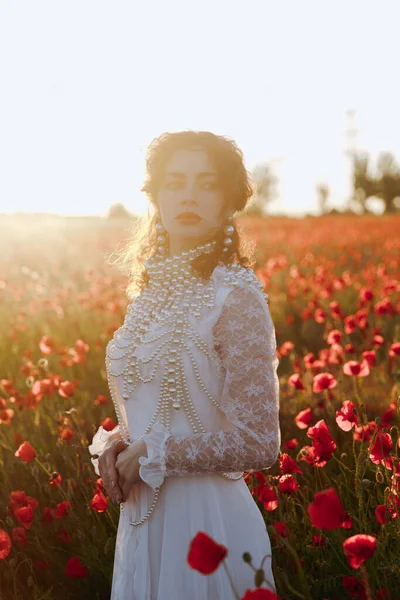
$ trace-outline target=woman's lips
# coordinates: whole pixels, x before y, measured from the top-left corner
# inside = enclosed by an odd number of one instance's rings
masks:
[[[198,215],[187,215],[177,216],[176,218],[179,222],[184,223],[196,223],[202,219]]]

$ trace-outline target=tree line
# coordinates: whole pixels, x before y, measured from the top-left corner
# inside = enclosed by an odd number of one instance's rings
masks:
[[[392,214],[400,212],[400,168],[393,154],[389,152],[383,152],[378,156],[376,168],[372,167],[369,154],[353,152],[351,156],[352,162],[352,192],[348,201],[348,205],[344,212],[351,212],[366,214],[373,212],[368,206],[368,200],[372,198],[382,200],[382,214]],[[264,216],[268,214],[271,204],[278,196],[277,187],[279,180],[272,166],[267,160],[256,165],[250,172],[254,193],[252,198],[244,213],[249,216]],[[336,214],[341,211],[329,208],[329,201],[330,189],[328,183],[317,183],[316,188],[318,206],[321,214]],[[132,215],[122,203],[115,203],[108,211],[108,218],[124,218]]]

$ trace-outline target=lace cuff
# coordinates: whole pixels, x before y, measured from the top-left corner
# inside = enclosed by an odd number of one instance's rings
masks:
[[[147,457],[143,456],[139,457],[140,468],[139,469],[139,474],[142,480],[154,489],[161,486],[166,475],[165,458],[165,444],[171,435],[167,429],[159,422],[155,422],[152,427],[149,433],[145,433],[142,437],[146,444],[147,448]]]
[[[115,437],[115,433],[119,431],[119,426],[117,426],[110,431],[105,430],[102,425],[100,426],[94,436],[92,442],[88,447],[88,449],[91,455],[96,455],[100,456],[104,450],[106,444],[110,437]],[[91,457],[91,461],[94,467],[95,473],[100,476],[98,465],[98,458]]]

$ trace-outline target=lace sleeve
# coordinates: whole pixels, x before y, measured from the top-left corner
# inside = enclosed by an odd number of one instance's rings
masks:
[[[226,298],[219,317],[214,327],[214,339],[218,346],[225,372],[225,378],[219,403],[228,420],[234,426],[232,430],[195,434],[188,437],[174,437],[158,422],[156,431],[151,431],[144,436],[153,459],[141,457],[139,461],[142,465],[140,475],[145,480],[154,475],[159,484],[165,476],[183,475],[206,471],[231,472],[254,471],[271,467],[278,458],[281,441],[279,422],[279,382],[277,374],[278,358],[276,354],[276,341],[274,327],[267,302],[262,292],[251,286],[240,286],[231,291]]]

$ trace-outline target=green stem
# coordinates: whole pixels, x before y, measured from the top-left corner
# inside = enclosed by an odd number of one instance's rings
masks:
[[[237,600],[240,600],[240,597],[238,592],[233,582],[230,572],[228,568],[225,560],[223,560],[223,566],[227,574],[233,593],[234,593]]]
[[[305,598],[308,600],[312,600],[310,593],[309,587],[306,580],[305,574],[296,551],[286,539],[278,533],[277,534],[292,555],[295,561],[305,594]]]
[[[364,564],[360,565],[360,570],[365,589],[366,590],[367,600],[373,600],[372,592],[371,589],[367,570]]]
[[[36,456],[35,460],[44,471],[50,478],[51,474]],[[60,485],[58,488],[64,497],[64,498],[68,500],[68,498],[64,490]]]
[[[340,460],[339,460],[335,454],[334,452],[332,455],[332,457],[340,466],[340,467],[344,469],[353,475],[355,474],[353,470],[348,467]]]

